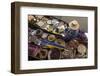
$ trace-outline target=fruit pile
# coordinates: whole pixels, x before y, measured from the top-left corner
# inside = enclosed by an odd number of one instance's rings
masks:
[[[74,20],[68,23],[53,16],[49,16],[33,15],[28,15],[28,52],[29,60],[44,60],[61,59],[68,59],[83,58],[87,58],[88,43],[88,39],[84,32],[80,30],[80,26],[78,22],[79,21]]]

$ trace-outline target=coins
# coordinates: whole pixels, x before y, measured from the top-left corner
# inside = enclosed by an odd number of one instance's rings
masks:
[[[84,46],[86,45],[80,44],[77,49],[78,49],[78,52],[82,55],[84,55],[86,52],[87,48]]]
[[[78,30],[80,26],[78,22],[79,21],[74,20],[70,22],[69,23],[69,28],[73,30]]]

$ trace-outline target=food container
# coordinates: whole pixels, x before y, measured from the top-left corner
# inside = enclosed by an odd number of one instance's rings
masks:
[[[46,49],[41,48],[40,52],[39,53],[39,58],[42,59],[46,59],[46,58],[48,54],[48,50]]]
[[[49,35],[48,38],[49,41],[54,41],[56,39],[55,35]]]
[[[84,55],[87,51],[87,49],[85,45],[81,44],[77,47],[77,49],[78,53],[82,55]]]
[[[61,53],[59,49],[55,48],[51,49],[48,53],[48,58],[49,60],[54,59],[60,59],[61,57]]]
[[[36,57],[36,56],[40,51],[40,47],[36,45],[28,44],[28,48],[29,56]]]

